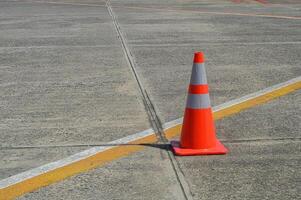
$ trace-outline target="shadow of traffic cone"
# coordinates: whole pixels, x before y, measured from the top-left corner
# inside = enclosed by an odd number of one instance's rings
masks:
[[[206,73],[204,65],[204,56],[202,52],[196,52],[194,56],[194,62],[190,82],[186,106],[181,134],[180,142],[176,141],[171,142],[172,147],[176,155],[184,156],[195,155],[207,155],[222,154],[226,154],[228,150],[224,147],[216,137],[215,133],[215,129],[212,110],[211,108],[207,82]]]

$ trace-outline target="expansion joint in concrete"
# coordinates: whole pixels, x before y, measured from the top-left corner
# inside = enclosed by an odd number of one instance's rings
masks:
[[[122,32],[117,19],[113,11],[109,0],[106,2],[106,6],[111,17],[115,28],[122,45],[122,47],[126,57],[126,59],[130,67],[134,77],[138,85],[142,100],[151,125],[157,136],[159,143],[164,143],[169,142],[165,135],[161,120],[158,115],[154,105],[151,100],[146,89],[144,87],[138,73],[136,69],[136,64],[133,57],[131,52],[128,46],[125,38]],[[167,150],[168,157],[175,175],[183,194],[184,198],[188,200],[192,200],[192,196],[188,185],[176,159],[171,151]]]

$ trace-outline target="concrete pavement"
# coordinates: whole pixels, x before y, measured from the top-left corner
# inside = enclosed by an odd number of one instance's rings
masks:
[[[299,166],[301,161],[300,150],[300,111],[301,91],[295,93],[271,102],[217,122],[216,126],[219,135],[223,142],[230,150],[229,154],[225,156],[195,157],[185,157],[177,158],[188,182],[195,199],[296,199],[300,199],[299,186],[299,181],[301,177]]]
[[[170,11],[178,4],[173,4],[168,6],[168,10],[121,8],[115,8],[121,27],[126,34],[128,42],[137,63],[137,70],[142,76],[146,87],[154,101],[161,119],[166,122],[177,118],[182,115],[190,73],[193,51],[204,50],[207,59],[206,68],[213,106],[241,96],[293,78],[301,74],[299,54],[300,50],[300,28],[291,28],[300,26],[300,20],[290,20],[256,17],[206,14],[191,13],[176,11]],[[255,5],[237,4],[232,12],[242,12],[240,8],[246,9]],[[195,9],[204,9],[210,7],[212,3],[207,6],[203,4],[193,4]],[[190,2],[179,4],[184,7]],[[223,6],[227,8],[228,3]]]
[[[5,2],[0,2],[0,14],[1,18],[0,29],[0,78],[1,82],[0,97],[0,133],[1,146],[0,177],[5,178],[43,164],[60,159],[85,149],[90,145],[103,143],[149,128],[148,120],[135,82],[125,59],[109,15],[105,8],[95,8],[67,5],[51,5],[39,3]]]
[[[218,136],[229,149],[229,154],[225,155],[190,157],[175,157],[183,173],[193,199],[297,199],[301,196],[298,191],[298,181],[300,177],[299,167],[300,163],[300,119],[297,115],[300,111],[300,91],[271,102],[216,122]],[[166,150],[170,150],[168,145],[155,145],[152,147],[148,147],[143,151],[136,153],[131,156],[114,161],[108,165],[71,178],[29,194],[24,195],[21,199],[40,199],[44,197],[54,199],[184,199],[174,175],[174,171],[170,167],[170,162],[166,154]]]
[[[80,144],[104,144],[115,139],[149,128],[150,123],[135,79],[128,64],[110,16],[103,1],[91,1],[70,0],[66,1],[29,1],[23,2],[1,1],[0,14],[1,18],[0,27],[1,84],[1,131],[0,138],[2,142],[0,177],[4,178],[23,171],[67,156],[88,148]],[[293,1],[282,2],[270,0],[266,6],[254,1],[239,3],[224,0],[206,1],[141,1],[131,0],[121,1],[113,0],[111,4],[134,61],[141,81],[154,106],[160,121],[165,122],[181,117],[184,110],[186,91],[189,80],[193,51],[204,50],[207,59],[206,66],[212,104],[217,105],[301,75],[300,44],[300,3]],[[227,156],[193,157],[177,157],[176,162],[185,178],[180,181],[168,155],[169,146],[165,144],[148,146],[144,150],[101,167],[25,195],[20,199],[190,199],[261,199],[265,197],[275,199],[296,199],[300,197],[298,193],[300,138],[300,90],[272,102],[217,122],[218,135],[231,150]],[[190,187],[183,190],[181,181]]]

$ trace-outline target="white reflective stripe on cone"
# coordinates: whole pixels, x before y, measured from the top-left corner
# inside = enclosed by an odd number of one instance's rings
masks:
[[[202,64],[200,63],[194,63],[193,66],[191,75],[190,84],[194,85],[207,84],[207,80],[206,75],[205,67],[203,63]]]
[[[187,102],[186,107],[187,108],[198,109],[205,108],[209,108],[211,107],[209,94],[188,94]]]

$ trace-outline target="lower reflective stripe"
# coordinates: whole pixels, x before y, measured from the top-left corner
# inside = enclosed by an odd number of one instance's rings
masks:
[[[210,99],[209,94],[188,94],[187,102],[186,107],[187,108],[197,109],[204,108],[209,108],[211,107],[210,103]]]

